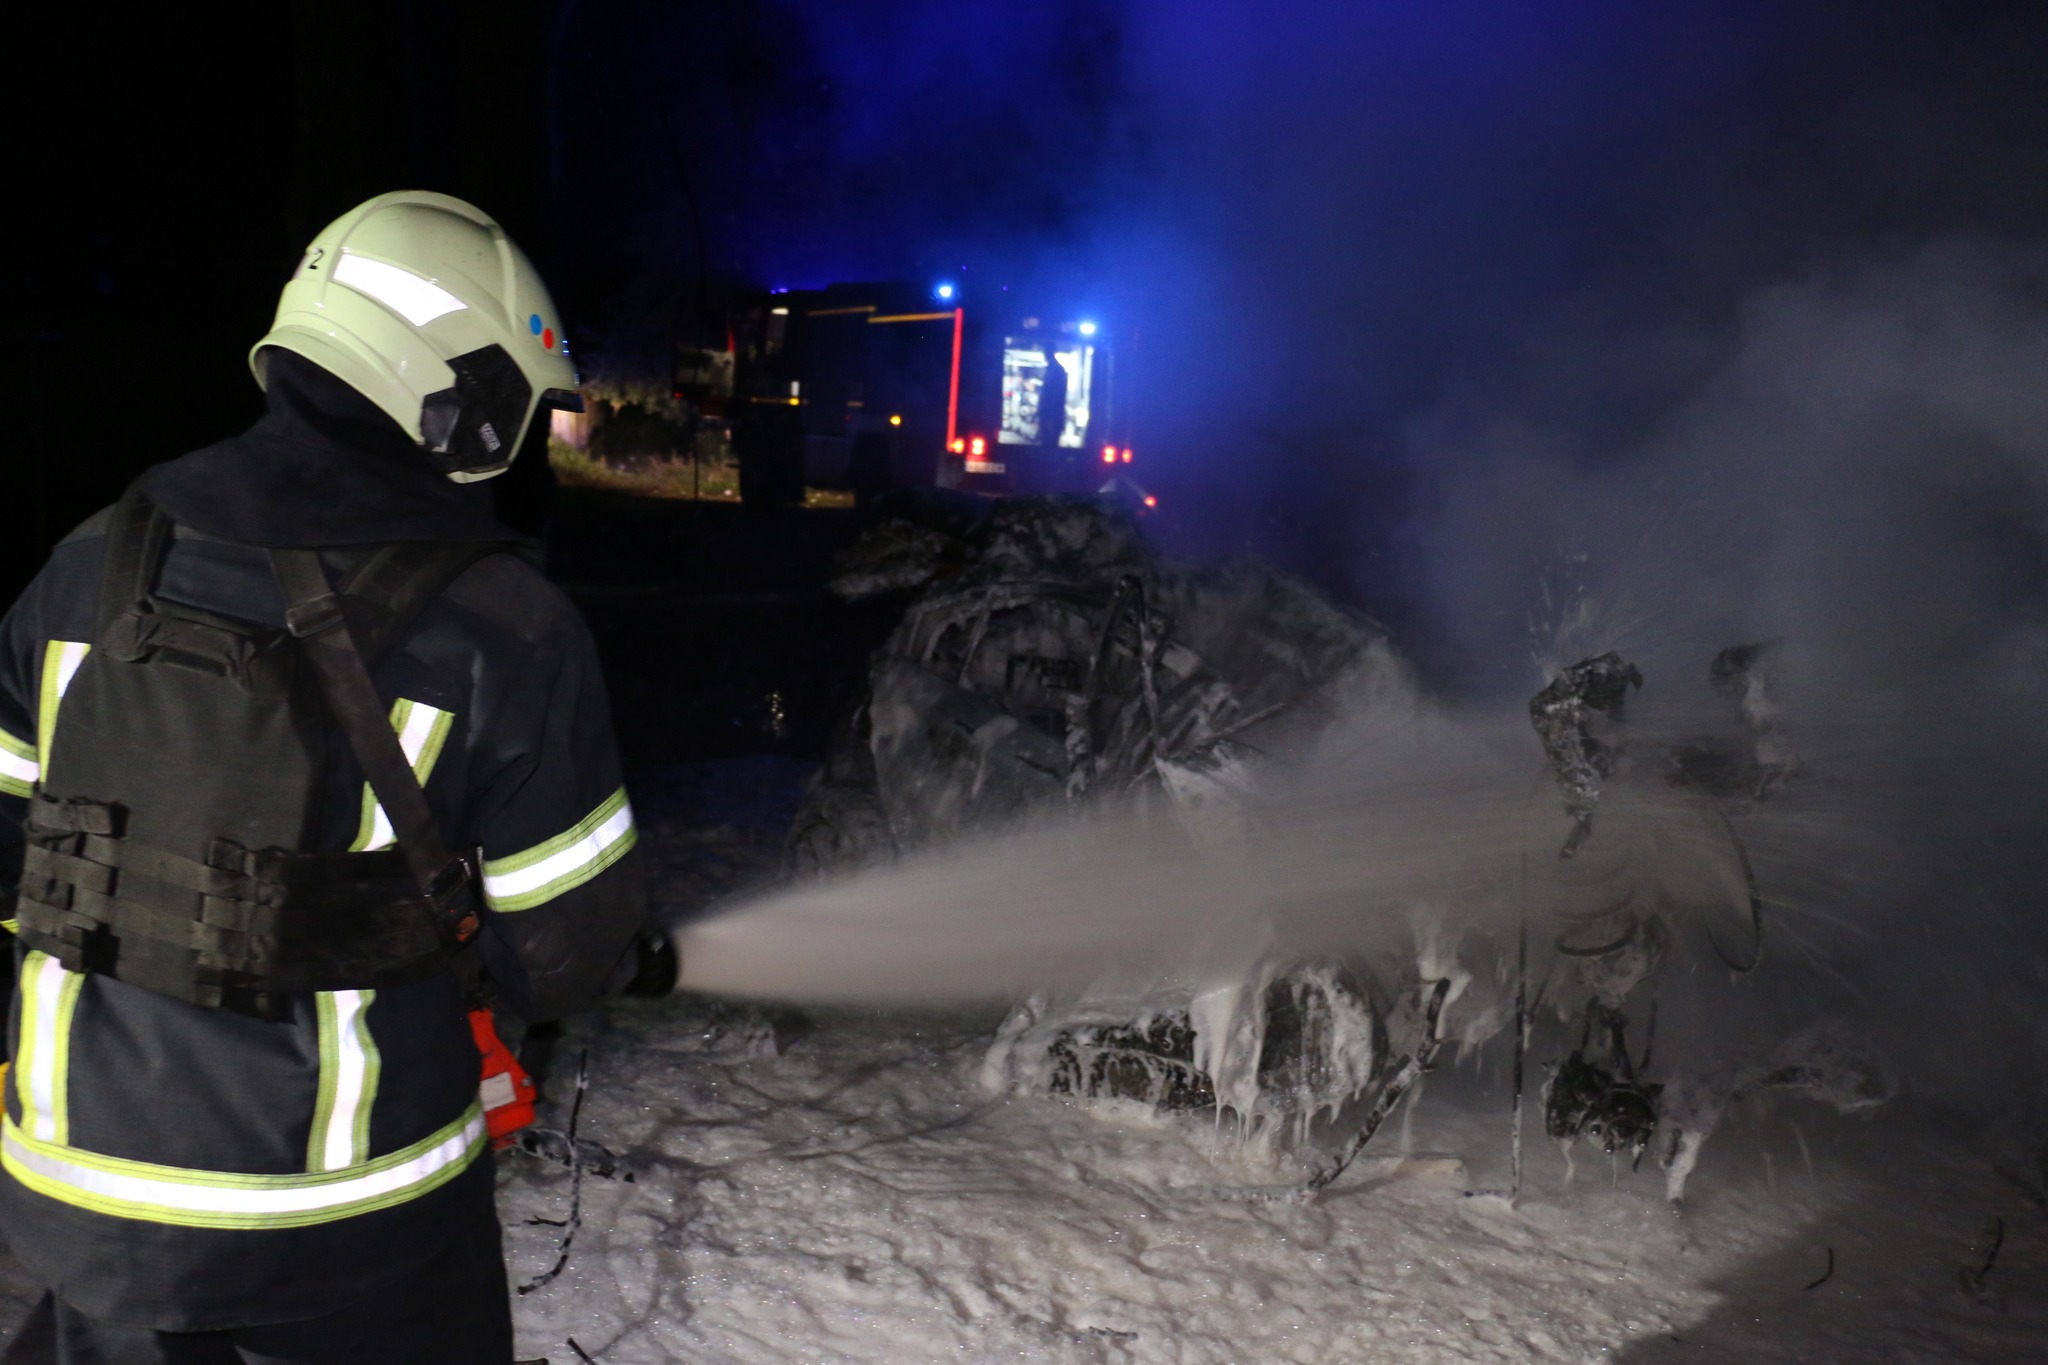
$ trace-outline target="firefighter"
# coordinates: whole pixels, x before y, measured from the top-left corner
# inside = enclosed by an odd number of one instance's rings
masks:
[[[585,1007],[632,976],[645,892],[606,702],[586,626],[491,512],[485,480],[508,467],[531,423],[579,402],[560,319],[533,267],[493,220],[457,198],[408,191],[376,197],[329,225],[308,248],[250,360],[269,412],[246,433],[150,469],[120,501],[70,534],[0,626],[0,813],[25,827],[15,907],[17,977],[0,1144],[0,1222],[16,1256],[46,1289],[4,1360],[507,1363],[513,1349],[478,1048],[469,1017],[481,991],[529,1022]]]

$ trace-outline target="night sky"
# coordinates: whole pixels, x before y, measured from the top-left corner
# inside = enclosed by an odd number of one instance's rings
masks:
[[[1648,426],[1728,353],[1731,320],[1754,290],[1856,256],[1969,232],[2027,241],[2048,230],[2048,9],[1986,0],[1690,0],[1651,6],[1604,0],[1226,4],[1121,0],[662,3],[658,0],[373,1],[356,5],[43,13],[12,46],[34,66],[15,119],[17,246],[8,275],[11,368],[33,396],[13,422],[15,483],[30,509],[10,543],[9,583],[138,468],[233,429],[256,408],[242,361],[305,237],[366,194],[410,184],[472,196],[504,220],[547,270],[591,366],[658,369],[672,336],[699,328],[730,285],[945,277],[1058,291],[1138,334],[1128,362],[1139,439],[1172,512],[1163,533],[1197,554],[1256,547],[1353,599],[1400,616],[1421,571],[1399,548],[1429,492],[1410,433],[1450,396],[1480,392],[1569,427],[1585,461],[1625,460]]]

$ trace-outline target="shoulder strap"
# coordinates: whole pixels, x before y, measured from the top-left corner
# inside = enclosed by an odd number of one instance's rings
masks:
[[[479,927],[475,901],[476,868],[448,847],[377,695],[353,631],[315,550],[271,549],[270,559],[288,605],[287,624],[313,666],[330,711],[342,728],[370,786],[391,821],[398,845],[423,893],[450,915],[458,941],[466,941]]]
[[[367,666],[372,668],[402,639],[417,616],[468,568],[490,555],[511,550],[509,543],[493,541],[429,542],[401,542],[383,546],[355,569],[341,589],[341,596],[348,604],[357,647]]]
[[[147,598],[174,524],[168,514],[146,499],[139,480],[131,484],[111,510],[107,527],[98,609],[98,628],[103,634],[119,617]]]

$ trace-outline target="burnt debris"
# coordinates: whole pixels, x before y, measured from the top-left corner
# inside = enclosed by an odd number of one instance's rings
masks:
[[[1255,561],[1241,560],[1209,574],[1184,571],[1153,554],[1127,511],[1091,498],[1049,497],[1002,501],[977,522],[947,500],[908,500],[847,551],[832,586],[843,597],[907,594],[901,619],[870,666],[866,690],[839,722],[822,776],[798,815],[788,848],[792,870],[801,876],[883,861],[907,849],[1104,799],[1152,800],[1190,809],[1240,790],[1252,765],[1326,723],[1347,683],[1402,672],[1377,625],[1342,612],[1299,582]]]
[[[1044,1050],[1050,1070],[1044,1087],[1051,1094],[1087,1099],[1129,1099],[1169,1112],[1185,1113],[1213,1109],[1216,1095],[1207,1075],[1196,1063],[1194,1031],[1185,1012],[1171,1011],[1127,1024],[1079,1024],[1056,1031]]]
[[[1557,1064],[1543,1092],[1546,1134],[1567,1148],[1576,1140],[1587,1139],[1609,1156],[1624,1151],[1636,1165],[1651,1142],[1656,1126],[1662,1085],[1641,1080],[1626,1041],[1626,1015],[1595,998],[1585,1010],[1579,1047]]]
[[[1612,773],[1621,745],[1608,731],[1620,719],[1628,692],[1644,685],[1640,671],[1611,651],[1568,666],[1529,702],[1530,719],[1541,741],[1573,825],[1559,856],[1570,859],[1591,835],[1593,817],[1606,778]]]

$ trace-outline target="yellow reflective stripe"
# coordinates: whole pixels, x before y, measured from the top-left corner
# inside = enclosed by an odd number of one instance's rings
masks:
[[[314,1113],[309,1134],[306,1166],[309,1171],[329,1170],[326,1156],[339,1079],[338,1043],[336,1021],[338,1011],[336,993],[322,991],[315,994],[316,1031],[319,1051],[319,1076]]]
[[[61,1143],[68,1140],[68,1068],[71,1025],[85,975],[68,971],[54,957],[32,950],[24,957],[20,977],[21,999],[20,1034],[13,1073],[23,1124],[40,1139]]]
[[[61,1143],[69,1142],[68,1108],[70,1049],[73,1022],[77,1006],[86,977],[83,972],[64,971],[52,1033],[54,1058],[51,1081],[51,1125],[54,1135],[51,1140]]]
[[[84,975],[67,971],[57,960],[38,950],[27,953],[21,969],[21,1024],[14,1075],[22,1119],[32,1132],[47,1140],[63,1141],[68,1131],[68,1055],[70,1027]]]
[[[546,842],[502,859],[486,860],[483,865],[483,885],[487,906],[500,912],[530,909],[591,880],[630,850],[637,842],[637,832],[623,786],[577,825]]]
[[[368,1008],[375,995],[375,991],[364,991],[362,1009],[357,1012],[353,1025],[354,1041],[352,1051],[362,1059],[358,1095],[350,1128],[350,1150],[353,1164],[361,1164],[367,1160],[370,1148],[369,1140],[371,1116],[381,1079],[381,1055],[370,1032],[367,1018]]]
[[[56,724],[59,703],[92,646],[87,643],[52,639],[46,643],[40,690],[37,750],[39,773],[48,770],[51,743]]]
[[[419,782],[424,786],[439,758],[452,725],[453,713],[401,697],[393,706],[390,719],[403,751]],[[396,839],[386,814],[366,781],[362,792],[359,831],[349,851],[366,851],[390,847]]]
[[[314,1172],[343,1170],[360,1164],[367,1158],[369,1117],[375,1097],[382,1062],[368,1032],[366,1015],[376,993],[365,989],[317,993],[315,1001],[320,1053],[320,1080],[308,1151],[307,1169]]]
[[[479,1105],[473,1103],[455,1122],[403,1149],[342,1171],[296,1175],[259,1175],[186,1169],[106,1156],[36,1139],[9,1118],[0,1137],[0,1165],[29,1189],[59,1201],[105,1215],[180,1226],[234,1229],[268,1229],[308,1226],[363,1214],[418,1198],[455,1177],[485,1148],[486,1125]]]
[[[0,792],[25,797],[29,795],[40,776],[40,764],[36,747],[0,728]]]
[[[381,1060],[367,1027],[367,1010],[376,997],[373,990],[317,992],[315,1002],[320,1054],[320,1079],[308,1148],[307,1170],[316,1172],[341,1170],[360,1164],[367,1158],[369,1121],[381,1073]]]
[[[39,1125],[36,1090],[29,1082],[36,1072],[33,1060],[40,1031],[41,1011],[39,1005],[45,993],[42,988],[43,963],[54,961],[41,952],[32,950],[23,959],[18,978],[20,1017],[15,1056],[19,1063],[10,1069],[22,1122],[33,1128]]]

